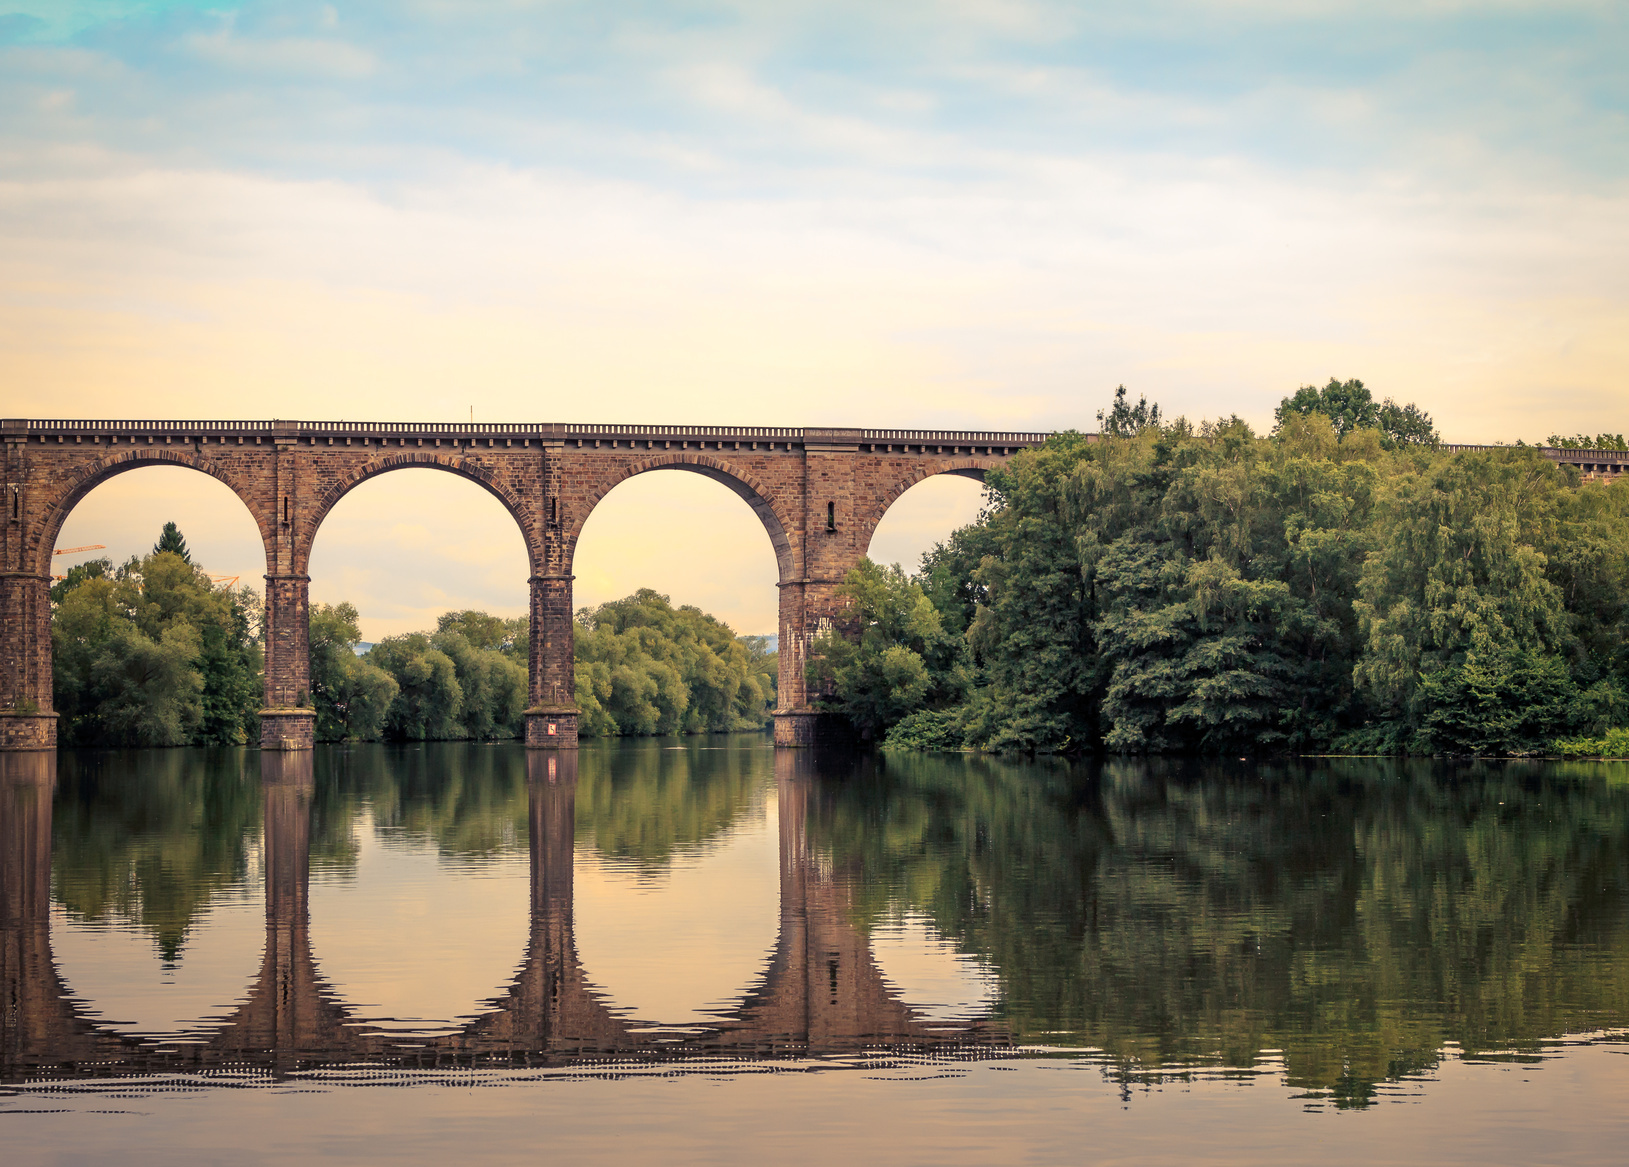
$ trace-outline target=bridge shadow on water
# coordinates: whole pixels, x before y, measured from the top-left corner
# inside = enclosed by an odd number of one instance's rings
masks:
[[[310,935],[309,889],[315,784],[312,752],[262,753],[259,762],[264,835],[265,939],[259,970],[234,1012],[206,1026],[166,1035],[130,1035],[111,1027],[68,990],[57,968],[50,933],[53,796],[58,775],[55,752],[0,754],[0,1076],[9,1081],[183,1073],[281,1075],[328,1066],[358,1072],[420,1068],[626,1066],[709,1069],[723,1059],[791,1059],[881,1051],[966,1057],[1011,1049],[1002,1027],[985,1021],[932,1019],[903,1003],[880,971],[866,936],[851,922],[850,892],[810,844],[807,825],[816,759],[809,751],[776,751],[775,784],[779,824],[779,925],[775,947],[761,975],[732,1009],[703,1024],[668,1025],[660,1018],[632,1018],[611,1010],[579,956],[575,935],[573,854],[579,762],[577,751],[533,751],[526,753],[526,791],[530,870],[530,933],[520,970],[503,993],[455,1031],[430,1036],[387,1031],[356,1013],[321,975]]]

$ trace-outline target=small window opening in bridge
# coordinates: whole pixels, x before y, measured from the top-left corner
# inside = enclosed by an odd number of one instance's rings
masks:
[[[558,497],[551,496],[549,500],[549,519],[550,523],[558,523]]]
[[[20,518],[20,489],[14,485],[11,489],[12,501],[12,518],[16,519]]]
[[[283,521],[286,525],[290,519],[290,508],[289,497],[285,494],[283,501]]]
[[[836,531],[835,510],[835,502],[828,502],[827,506],[826,527],[827,531]]]

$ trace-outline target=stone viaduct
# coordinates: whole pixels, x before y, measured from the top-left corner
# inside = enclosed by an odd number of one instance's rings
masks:
[[[987,470],[1046,440],[1044,433],[560,424],[513,425],[263,421],[157,422],[1,420],[4,457],[0,530],[0,750],[54,747],[49,590],[54,542],[73,506],[110,476],[149,465],[183,465],[218,478],[240,498],[258,526],[266,557],[262,748],[303,748],[312,744],[315,716],[309,697],[308,601],[310,553],[324,518],[353,487],[383,473],[420,466],[472,479],[500,500],[523,534],[530,563],[530,663],[526,739],[533,746],[573,747],[577,731],[573,676],[573,561],[577,540],[594,507],[622,480],[654,470],[684,470],[719,481],[743,499],[759,517],[775,551],[779,576],[779,705],[774,718],[777,745],[809,745],[817,724],[803,680],[809,646],[842,610],[837,586],[863,555],[885,511],[911,486],[935,474],[982,478]],[[1545,455],[1594,477],[1629,473],[1629,452],[1545,449]]]
[[[579,959],[574,937],[573,864],[577,754],[539,750],[527,753],[531,880],[529,940],[520,970],[506,990],[456,1033],[410,1034],[368,1026],[325,982],[310,940],[308,898],[313,769],[310,752],[264,752],[261,756],[265,868],[265,941],[260,968],[236,1011],[221,1020],[176,1034],[135,1036],[109,1028],[91,1013],[97,1003],[72,997],[55,969],[49,923],[54,755],[40,751],[0,753],[0,1081],[254,1069],[274,1076],[328,1064],[381,1067],[654,1064],[680,1069],[690,1061],[716,1073],[719,1058],[799,1057],[875,1049],[962,1052],[965,1057],[1009,1047],[1005,1031],[984,1021],[931,1021],[900,1002],[872,958],[868,941],[850,922],[851,905],[829,862],[807,846],[805,809],[814,792],[808,751],[779,751],[776,762],[780,839],[780,907],[777,942],[763,973],[732,1010],[709,1025],[663,1026],[661,1018],[637,1019],[612,1011]]]
[[[437,469],[473,480],[500,500],[523,533],[530,563],[530,686],[525,738],[530,746],[575,746],[572,570],[576,543],[594,507],[621,481],[652,470],[684,470],[711,478],[738,494],[759,516],[778,563],[780,662],[775,741],[786,746],[810,743],[816,723],[803,683],[807,648],[841,610],[836,588],[863,555],[883,514],[909,487],[935,474],[954,474],[982,480],[986,470],[1045,440],[1047,434],[888,430],[647,426],[258,422],[137,422],[0,420],[5,518],[0,524],[0,750],[54,746],[49,591],[54,543],[70,511],[87,493],[114,475],[149,465],[184,465],[221,480],[242,500],[258,527],[265,548],[265,689],[261,745],[267,749],[310,746],[315,718],[309,701],[308,563],[323,518],[355,486],[383,473],[410,468]]]

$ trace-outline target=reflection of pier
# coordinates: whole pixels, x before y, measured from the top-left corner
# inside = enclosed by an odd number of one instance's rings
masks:
[[[67,994],[54,968],[49,935],[51,805],[55,758],[49,753],[0,755],[0,1066],[6,1079],[92,1072],[98,1075],[235,1067],[279,1072],[331,1062],[407,1065],[486,1064],[568,1064],[580,1058],[679,1061],[690,1057],[815,1055],[851,1050],[1000,1044],[1000,1034],[982,1024],[929,1022],[897,1000],[872,959],[866,938],[849,923],[846,891],[807,846],[804,814],[810,788],[808,755],[781,751],[776,758],[780,830],[780,926],[778,943],[764,975],[733,1013],[709,1027],[670,1028],[613,1014],[579,962],[573,932],[573,856],[577,754],[551,751],[528,754],[531,903],[530,939],[523,969],[490,1010],[453,1035],[413,1037],[371,1028],[348,1010],[318,973],[308,931],[309,826],[313,784],[310,752],[262,754],[266,872],[266,942],[260,971],[239,1009],[206,1029],[159,1039],[119,1035],[100,1026]]]

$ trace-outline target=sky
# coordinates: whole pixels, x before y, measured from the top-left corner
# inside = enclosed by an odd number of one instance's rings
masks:
[[[37,417],[382,419],[1090,429],[1118,383],[1190,418],[1236,413],[1266,430],[1275,404],[1300,385],[1350,377],[1430,411],[1448,441],[1485,442],[1629,429],[1629,9],[1616,2],[1157,0],[1139,5],[1037,2],[589,3],[511,0],[279,3],[0,0],[0,415]],[[523,611],[526,567],[518,534],[494,501],[450,476],[403,472],[368,482],[334,512],[312,559],[313,599],[356,602],[370,638],[427,626],[447,607]],[[767,539],[745,506],[716,483],[668,472],[624,483],[590,520],[576,563],[580,604],[651,586],[755,633],[774,630],[774,566]],[[148,469],[113,481],[81,503],[58,543],[142,551],[175,518],[209,569],[252,579],[264,569],[247,515],[199,474]],[[979,508],[974,484],[934,480],[908,493],[879,531],[874,555],[907,564]]]

